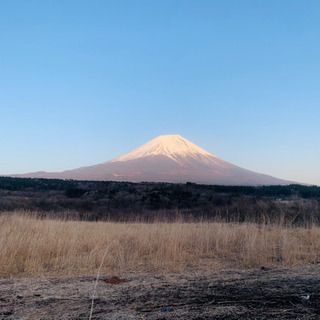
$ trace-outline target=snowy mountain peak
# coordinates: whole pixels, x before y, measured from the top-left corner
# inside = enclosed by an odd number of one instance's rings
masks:
[[[161,135],[138,148],[115,159],[111,160],[111,162],[124,161],[134,160],[147,157],[161,156],[165,156],[177,162],[180,162],[182,158],[191,157],[197,157],[201,156],[208,157],[216,157],[208,152],[192,143],[179,135]]]
[[[13,176],[40,178],[51,178],[85,180],[90,180],[144,182],[168,182],[181,183],[192,182],[204,184],[239,185],[283,185],[292,183],[292,182],[275,178],[267,175],[256,173],[234,165],[215,156],[185,139],[179,135],[162,135],[134,150],[115,159],[95,165],[59,172],[39,172]]]

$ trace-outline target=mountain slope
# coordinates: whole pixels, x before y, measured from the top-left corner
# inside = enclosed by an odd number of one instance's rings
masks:
[[[236,185],[261,185],[290,184],[291,182],[251,171],[242,168],[234,165],[215,156],[178,135],[163,135],[126,154],[114,159],[100,164],[57,173],[41,172],[32,173],[15,176],[26,177],[53,178],[84,180],[106,180],[139,182],[144,181],[156,181],[181,183],[190,182],[209,184]]]

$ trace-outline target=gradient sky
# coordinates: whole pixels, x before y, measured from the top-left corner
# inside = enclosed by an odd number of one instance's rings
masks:
[[[147,0],[86,0],[1,0],[0,6],[0,174],[21,173],[36,171],[60,171],[103,162],[121,155],[162,134],[178,134],[223,159],[248,169],[286,179],[320,185],[320,0],[314,0]]]

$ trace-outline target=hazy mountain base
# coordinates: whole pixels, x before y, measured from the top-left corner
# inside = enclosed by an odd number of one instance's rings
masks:
[[[124,274],[120,276],[130,281],[115,285],[109,284],[104,281],[112,275],[102,275],[96,288],[93,311],[93,319],[234,319],[320,319],[320,295],[319,291],[320,281],[319,272],[320,266],[305,268],[294,269],[254,270],[229,270],[209,272],[198,272],[158,276],[142,274]],[[57,278],[13,279],[0,281],[0,319],[88,319],[90,313],[95,277],[79,277],[77,278]],[[311,296],[306,300],[301,296]]]

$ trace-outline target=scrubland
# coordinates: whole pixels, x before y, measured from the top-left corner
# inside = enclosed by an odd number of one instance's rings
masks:
[[[317,264],[320,259],[320,228],[312,225],[307,228],[285,226],[280,224],[231,223],[219,222],[156,222],[152,223],[130,222],[125,223],[102,221],[98,222],[37,219],[22,212],[3,212],[0,217],[0,278],[19,277],[65,276],[96,275],[100,266],[102,273],[150,272],[161,274],[194,270],[201,270],[205,271],[232,268],[291,267]]]
[[[0,319],[88,319],[91,314],[93,319],[233,319],[316,319],[320,313],[319,279],[320,257],[320,187],[299,185],[251,187],[156,183],[129,183],[7,178],[0,178]],[[114,285],[105,281],[116,276],[126,281]]]

